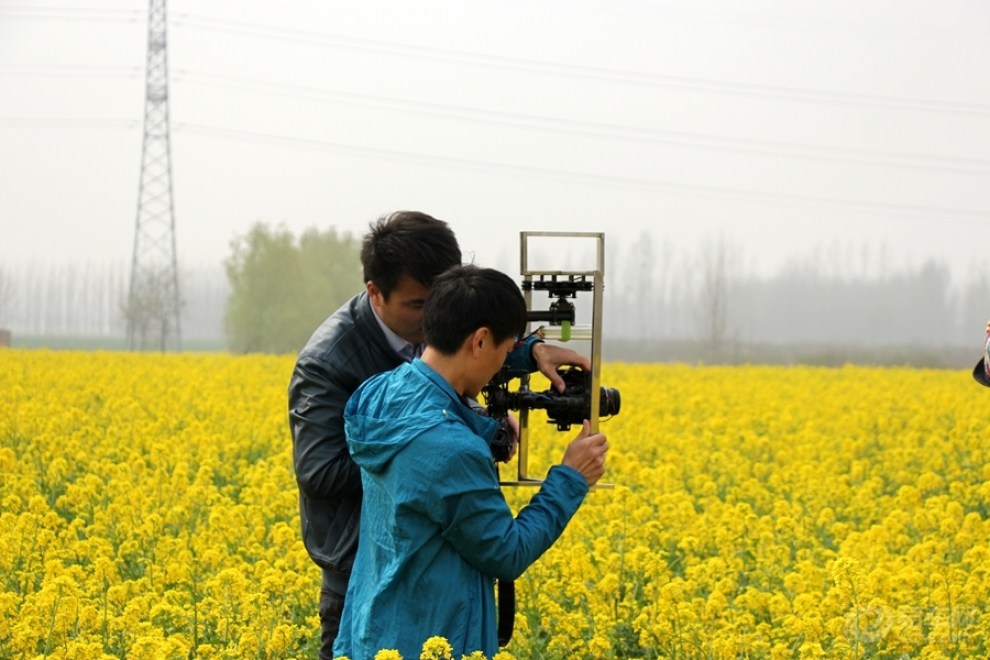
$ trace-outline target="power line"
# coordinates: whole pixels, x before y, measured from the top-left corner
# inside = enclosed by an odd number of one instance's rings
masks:
[[[639,2],[628,0],[608,0],[604,2],[592,0],[515,0],[516,4],[527,6],[537,4],[558,7],[572,12],[576,9],[601,12],[609,14],[626,13],[661,17],[665,20],[675,20],[687,22],[702,22],[707,25],[715,24],[741,25],[754,27],[812,32],[831,32],[945,40],[972,39],[987,39],[988,35],[986,31],[933,27],[929,26],[892,25],[866,21],[852,21],[819,17],[811,18],[789,15],[773,15],[749,11],[737,11],[721,9],[709,10],[688,6],[659,6],[655,3]],[[504,5],[510,0],[490,0],[493,4]]]
[[[180,69],[173,72],[174,82],[208,85],[212,90],[221,87],[301,98],[314,98],[326,101],[484,123],[512,128],[626,142],[658,144],[692,149],[765,155],[824,162],[869,165],[931,171],[944,171],[976,175],[990,173],[990,159],[953,157],[840,147],[656,129],[499,111],[340,91],[331,89]],[[141,67],[94,65],[0,64],[0,74],[51,76],[136,77],[141,71]]]
[[[558,169],[492,162],[436,155],[423,154],[360,146],[337,142],[301,138],[191,123],[176,124],[176,130],[224,139],[272,144],[340,153],[356,156],[464,170],[487,171],[515,177],[535,177],[594,185],[640,189],[669,193],[750,202],[765,202],[806,207],[866,211],[887,215],[910,216],[948,221],[985,224],[990,222],[990,211],[831,198],[820,196],[762,192],[713,186],[705,186],[614,175],[585,173]]]
[[[955,28],[942,28],[923,25],[896,25],[858,20],[842,20],[829,17],[809,18],[791,15],[774,15],[750,11],[700,9],[693,6],[659,6],[653,3],[628,0],[610,0],[603,2],[592,0],[516,0],[516,4],[526,7],[538,4],[559,8],[571,12],[578,10],[594,11],[611,14],[626,13],[661,17],[665,20],[711,24],[725,24],[800,31],[831,32],[948,40],[968,39],[985,40],[989,36],[986,31]],[[142,22],[142,11],[109,7],[7,6],[0,8],[0,16],[28,20],[102,20],[132,22]],[[490,4],[505,5],[509,0],[490,0]]]
[[[564,64],[504,56],[489,55],[346,36],[293,28],[279,28],[251,22],[180,13],[175,21],[178,25],[296,43],[312,43],[331,47],[376,52],[391,55],[543,74],[727,95],[778,99],[819,104],[882,108],[964,115],[990,116],[990,104],[826,91],[814,89],[727,81]]]
[[[131,130],[141,127],[141,120],[137,119],[113,118],[49,117],[0,117],[0,125],[4,125],[29,128],[101,129],[122,129]]]
[[[873,165],[926,170],[951,171],[959,173],[984,174],[990,172],[990,160],[974,158],[951,157],[838,147],[676,131],[667,131],[655,129],[489,110],[338,91],[324,88],[258,80],[184,70],[176,70],[176,82],[189,81],[215,87],[224,86],[306,98],[315,97],[326,100],[491,124],[495,125],[586,137],[638,143],[649,143],[708,150],[737,152],[831,162]]]
[[[381,53],[388,55],[549,75],[741,97],[778,99],[805,103],[940,113],[970,116],[990,116],[990,104],[982,103],[842,92],[799,87],[748,83],[565,64],[505,56],[490,55],[378,40],[344,36],[304,29],[280,27],[231,19],[223,19],[190,13],[179,13],[173,21],[175,25],[298,43],[310,43],[330,47]],[[0,9],[0,16],[41,19],[141,21],[141,13],[129,10],[12,7]]]
[[[39,77],[119,77],[136,78],[144,75],[143,67],[122,65],[34,63],[0,63],[0,75]]]
[[[581,183],[587,185],[620,187],[699,197],[769,203],[817,208],[868,211],[889,215],[912,216],[947,221],[985,224],[990,222],[990,211],[900,204],[754,191],[713,186],[705,186],[639,178],[580,172],[391,150],[334,142],[287,136],[192,123],[178,123],[173,128],[174,132],[245,142],[261,143],[405,163],[423,164],[451,169],[495,172],[502,175],[528,178],[534,176],[552,180]],[[0,124],[42,127],[53,125],[61,127],[112,128],[134,129],[141,125],[135,120],[89,120],[65,118],[28,118],[0,117]]]
[[[6,6],[8,7],[0,7],[0,17],[11,19],[30,20],[94,21],[107,22],[141,23],[144,18],[143,13],[139,10],[133,10],[114,8],[80,7]]]

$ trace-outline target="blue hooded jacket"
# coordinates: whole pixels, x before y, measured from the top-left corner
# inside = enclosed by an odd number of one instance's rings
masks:
[[[586,480],[577,470],[561,465],[552,467],[539,491],[514,519],[504,498],[488,444],[495,431],[496,421],[473,412],[439,374],[419,359],[366,381],[349,400],[345,410],[345,427],[350,453],[361,469],[364,494],[358,546],[334,653],[355,660],[371,659],[381,649],[396,649],[406,658],[418,658],[425,640],[441,635],[451,643],[455,658],[479,649],[491,658],[498,650],[493,579],[516,579],[556,541],[588,491]]]

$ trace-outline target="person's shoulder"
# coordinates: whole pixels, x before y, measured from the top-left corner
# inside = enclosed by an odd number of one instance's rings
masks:
[[[408,472],[420,476],[423,486],[436,497],[456,496],[475,491],[480,487],[498,487],[498,474],[489,445],[461,422],[446,420],[420,434],[408,447],[409,459],[412,463]]]
[[[424,431],[419,441],[420,446],[430,451],[438,463],[448,464],[480,459],[487,461],[492,460],[491,451],[486,441],[464,422],[459,411],[452,410],[443,400],[433,399],[423,403],[419,410],[423,414],[437,421],[437,423]]]
[[[381,331],[374,322],[366,292],[361,292],[350,299],[329,316],[316,330],[298,356],[298,362],[317,362],[329,365],[345,364],[370,352],[380,352],[384,358],[390,349]]]

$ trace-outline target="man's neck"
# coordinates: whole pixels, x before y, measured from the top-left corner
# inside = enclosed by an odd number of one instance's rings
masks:
[[[445,355],[431,347],[427,346],[422,355],[421,360],[448,382],[458,395],[464,397],[468,381],[463,359],[457,354],[451,356]]]

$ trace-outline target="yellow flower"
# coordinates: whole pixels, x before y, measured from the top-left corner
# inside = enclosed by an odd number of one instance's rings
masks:
[[[623,413],[602,424],[611,446],[607,478],[616,487],[591,491],[559,541],[519,578],[514,640],[495,657],[721,657],[989,657],[990,641],[990,445],[983,393],[955,371],[844,367],[839,369],[606,364],[601,379],[623,393]],[[3,350],[0,364],[0,576],[0,650],[13,657],[315,657],[320,642],[317,606],[320,578],[299,537],[297,490],[284,407],[292,356],[167,355]],[[558,462],[572,434],[559,433],[531,412],[529,472],[537,475]],[[534,494],[530,488],[504,489],[509,506],[517,512]],[[423,642],[424,657],[449,658],[453,651],[435,637]],[[546,380],[536,375],[532,387],[545,390]]]
[[[420,660],[450,660],[452,657],[452,648],[448,641],[444,637],[436,636],[427,639],[423,645]]]

